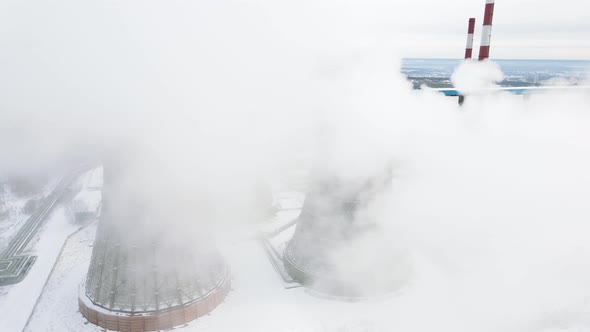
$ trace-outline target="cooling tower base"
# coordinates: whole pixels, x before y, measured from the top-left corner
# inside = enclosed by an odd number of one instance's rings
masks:
[[[398,294],[400,288],[408,282],[401,271],[398,276],[384,282],[374,283],[375,279],[373,274],[382,272],[378,266],[370,270],[361,269],[354,272],[356,277],[351,278],[348,276],[330,269],[327,261],[319,260],[314,262],[315,269],[306,268],[300,262],[303,260],[295,258],[288,248],[284,252],[283,259],[284,267],[286,271],[291,278],[307,288],[311,294],[323,298],[345,301],[358,301],[371,299],[386,298]],[[391,259],[397,261],[402,272],[405,269],[407,263],[399,260]],[[360,282],[359,276],[363,276],[365,280],[372,280],[374,281]]]
[[[285,252],[283,257],[284,267],[290,277],[314,292],[317,295],[322,295],[319,297],[340,298],[348,300],[353,299],[360,299],[362,296],[354,291],[354,288],[347,285],[337,278],[332,278],[326,273],[315,273],[302,267],[286,252]]]
[[[184,325],[200,317],[207,315],[219,305],[225,298],[231,288],[231,281],[228,275],[214,291],[196,301],[179,306],[163,310],[148,312],[124,313],[106,310],[93,304],[86,296],[84,292],[84,285],[80,287],[79,306],[80,313],[91,323],[99,326],[108,330],[127,332],[136,332],[166,330],[178,326]]]

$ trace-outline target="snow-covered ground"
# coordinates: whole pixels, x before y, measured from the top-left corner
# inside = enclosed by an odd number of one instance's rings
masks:
[[[444,320],[456,319],[455,312],[442,301],[453,296],[445,285],[439,269],[419,257],[415,257],[416,269],[420,272],[414,282],[418,287],[409,286],[396,294],[354,302],[341,301],[315,295],[304,287],[286,289],[282,279],[270,263],[258,237],[253,235],[261,231],[268,234],[296,218],[303,202],[303,195],[296,192],[284,192],[275,196],[275,204],[280,210],[273,219],[257,224],[247,224],[237,230],[231,240],[222,244],[220,248],[232,271],[232,289],[223,303],[208,315],[175,330],[188,332],[263,331],[355,332],[387,331],[393,328],[400,331],[408,330],[410,326],[419,331],[427,331],[439,321],[444,325]],[[79,284],[84,280],[90,260],[97,224],[96,220],[86,227],[71,223],[66,214],[66,208],[57,209],[42,231],[41,240],[35,250],[41,254],[33,269],[24,281],[12,287],[7,295],[0,298],[0,332],[38,331],[57,332],[96,332],[104,330],[87,322],[78,311]],[[290,229],[272,239],[279,249],[289,237]],[[429,312],[428,320],[418,315],[423,312]],[[438,294],[433,297],[427,294]]]
[[[232,289],[225,301],[210,314],[175,330],[182,331],[320,331],[377,331],[374,325],[375,316],[382,316],[386,307],[394,304],[397,298],[393,297],[357,302],[342,302],[323,298],[310,294],[305,288],[285,289],[280,276],[275,272],[258,240],[250,235],[261,229],[267,230],[280,225],[297,216],[297,196],[288,194],[277,200],[292,209],[281,213],[269,223],[254,225],[241,230],[242,236],[221,248],[232,270],[233,278]],[[70,237],[60,257],[25,331],[40,331],[57,332],[68,331],[95,332],[103,329],[87,323],[78,311],[78,287],[86,275],[92,249],[91,245],[96,228],[94,224]]]
[[[25,196],[19,196],[13,193],[9,185],[4,185],[0,190],[0,219],[0,252],[2,252],[6,247],[11,239],[19,229],[22,224],[32,215],[31,211],[25,211],[25,205],[31,200],[40,200],[49,194],[56,184],[58,178],[55,178],[47,183],[40,192]]]
[[[102,176],[103,173],[102,166],[91,170],[81,175],[75,185],[79,190],[76,196],[71,201],[70,206],[74,214],[87,212],[98,216],[101,204],[102,196],[101,190],[103,181]]]
[[[298,217],[304,197],[301,193],[292,191],[275,194],[274,204],[279,210],[274,218],[258,224],[250,224],[240,229],[230,242],[221,245],[221,249],[232,270],[232,290],[223,303],[210,314],[175,330],[184,331],[315,331],[378,331],[377,322],[384,317],[389,317],[387,307],[396,306],[397,298],[393,296],[356,302],[342,302],[316,296],[303,287],[286,289],[280,275],[274,270],[258,238],[252,235],[261,232],[269,234]],[[96,220],[85,228],[71,223],[65,215],[66,210],[62,207],[55,212],[43,231],[37,250],[42,253],[37,263],[25,281],[12,287],[8,295],[0,299],[0,312],[10,313],[1,320],[0,331],[95,332],[104,330],[88,323],[78,311],[78,296],[79,286],[87,274],[97,224]],[[271,240],[276,247],[282,248],[293,232],[291,227]],[[90,172],[81,178],[82,188],[81,193],[90,188],[87,180],[95,176]]]
[[[0,298],[0,311],[5,318],[0,319],[0,331],[12,332],[13,331],[21,331],[24,327],[50,273],[55,261],[59,255],[62,246],[68,236],[78,227],[71,222],[71,218],[64,206],[54,209],[54,211],[40,231],[41,236],[39,241],[34,247],[34,251],[29,253],[37,256],[37,260],[23,281],[14,285],[1,287],[5,292]]]
[[[18,230],[22,224],[30,217],[30,214],[24,214],[22,210],[29,198],[17,198],[8,191],[5,195],[3,214],[3,218],[0,218],[0,253],[7,247],[10,240]]]
[[[97,326],[94,330],[90,325],[86,328],[84,318],[77,312],[78,308],[78,285],[87,271],[90,259],[97,222],[95,222],[72,235],[67,241],[35,309],[31,316],[31,320],[23,331],[82,331],[83,327],[90,331],[101,331]]]
[[[231,240],[222,244],[221,249],[232,271],[232,290],[220,305],[208,315],[175,330],[185,332],[223,332],[228,331],[285,332],[289,331],[324,332],[430,331],[449,326],[465,327],[482,316],[479,312],[485,311],[480,302],[476,307],[469,296],[456,290],[464,286],[464,280],[444,270],[444,266],[438,265],[423,253],[418,252],[412,255],[414,274],[412,282],[394,294],[353,302],[342,301],[320,296],[303,287],[286,289],[283,280],[270,263],[257,235],[260,231],[269,234],[296,218],[304,196],[296,192],[283,192],[275,196],[275,205],[281,209],[274,218],[258,224],[246,223],[234,232]],[[8,296],[0,297],[0,331],[55,332],[97,332],[105,330],[87,322],[78,311],[79,286],[87,272],[97,225],[96,221],[78,231],[75,225],[69,223],[65,215],[66,211],[62,208],[56,211],[44,230],[36,252],[43,252],[37,263],[25,281],[12,287]],[[288,239],[291,228],[271,240],[280,249]],[[44,289],[43,285],[65,238],[74,232],[67,240]],[[486,288],[477,284],[475,288],[479,291]]]
[[[103,181],[103,167],[100,167],[90,170],[82,175],[78,181],[83,189],[90,191],[99,191],[102,189]]]
[[[2,312],[2,319],[0,319],[0,332],[22,331],[27,324],[30,316],[36,306],[41,294],[47,293],[50,288],[44,287],[54,268],[57,259],[65,255],[59,253],[66,244],[66,238],[86,225],[75,222],[72,213],[72,204],[68,202],[63,202],[55,208],[34,237],[23,254],[37,256],[36,261],[23,281],[14,285],[0,287],[0,312]],[[80,202],[89,207],[95,208],[99,206],[101,200],[100,191],[102,184],[102,169],[100,168],[85,173],[79,178],[77,186],[71,186],[75,190],[79,190],[75,201]],[[29,216],[19,212],[30,197],[17,199],[8,192],[5,202],[11,212],[5,223],[5,227],[0,230],[2,237],[2,247],[6,245]],[[38,196],[46,196],[55,185],[55,181],[51,181]],[[34,331],[44,331],[46,327],[34,329]],[[82,257],[75,253],[72,257]]]

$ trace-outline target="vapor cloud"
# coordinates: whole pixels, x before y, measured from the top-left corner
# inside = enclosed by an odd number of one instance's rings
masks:
[[[393,190],[371,210],[382,229],[378,244],[374,238],[359,239],[353,259],[341,263],[342,271],[382,250],[398,250],[411,278],[399,296],[398,314],[388,309],[373,316],[378,331],[569,331],[588,328],[587,307],[590,253],[589,234],[590,160],[590,98],[586,92],[541,93],[526,99],[496,92],[470,96],[461,108],[455,100],[427,91],[415,92],[399,72],[401,46],[393,38],[385,19],[392,9],[392,4],[324,1],[281,4],[261,1],[169,2],[92,2],[61,1],[56,3],[3,3],[1,11],[13,14],[1,23],[3,42],[0,62],[0,174],[28,174],[52,168],[60,169],[73,160],[139,155],[134,164],[135,190],[163,209],[167,224],[199,232],[199,225],[221,225],[228,232],[234,224],[246,223],[254,186],[294,163],[323,170],[349,180],[376,173],[386,165],[394,165]],[[454,82],[461,91],[491,86],[503,76],[493,62],[464,64],[455,73]]]

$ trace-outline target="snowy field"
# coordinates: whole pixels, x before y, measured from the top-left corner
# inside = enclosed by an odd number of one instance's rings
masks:
[[[23,281],[18,284],[0,287],[0,310],[3,314],[0,320],[0,331],[22,331],[28,323],[31,314],[36,307],[41,295],[52,291],[51,286],[45,286],[50,276],[56,275],[54,266],[57,260],[61,260],[65,256],[61,249],[65,247],[67,238],[85,226],[75,221],[72,213],[71,202],[62,202],[51,213],[28,246],[24,254],[37,256],[35,263]],[[72,187],[80,191],[74,201],[84,201],[84,205],[95,206],[100,202],[100,191],[97,192],[95,188],[102,185],[102,171],[101,168],[85,172]],[[22,221],[20,217],[11,221],[16,224],[6,233],[2,243],[9,242],[10,236],[17,232]],[[7,203],[16,203],[8,206],[12,209],[20,208],[21,200],[13,201],[7,201]],[[50,183],[40,195],[47,195],[54,183]],[[47,327],[39,328],[32,331],[44,331]],[[63,294],[59,294],[60,299]]]
[[[73,234],[66,243],[51,275],[27,326],[23,331],[78,331],[83,329],[85,320],[78,312],[78,289],[77,285],[81,282],[87,271],[92,250],[92,245],[96,229],[96,221],[89,226]]]
[[[286,209],[270,222],[250,225],[241,229],[234,235],[233,240],[221,248],[233,273],[232,290],[224,302],[209,315],[192,322],[186,326],[174,329],[180,331],[233,331],[238,327],[242,331],[378,331],[375,321],[389,316],[387,308],[394,308],[400,304],[399,299],[395,296],[358,302],[349,302],[337,301],[312,294],[305,288],[285,289],[280,277],[273,269],[260,243],[254,236],[260,229],[269,230],[275,225],[279,226],[298,215],[297,207],[301,207],[300,197],[290,194],[278,199],[277,202]],[[96,230],[96,222],[70,237],[67,242],[27,327],[23,331],[49,331],[53,332],[70,331],[103,331],[103,329],[87,323],[78,311],[78,287],[86,275],[92,250],[91,246]]]
[[[70,219],[64,207],[60,207],[55,210],[44,226],[40,231],[41,236],[39,241],[34,247],[34,252],[38,257],[35,263],[30,271],[23,281],[17,284],[9,286],[4,286],[6,293],[0,296],[0,311],[9,319],[4,319],[0,320],[0,331],[21,331],[25,325],[37,299],[41,294],[44,284],[48,277],[56,260],[60,253],[61,248],[68,235],[75,231],[76,225],[72,224]]]
[[[256,224],[250,224],[236,230],[231,239],[221,249],[232,270],[233,278],[233,289],[224,302],[210,314],[175,330],[184,331],[233,331],[239,326],[242,331],[379,331],[375,323],[389,315],[385,308],[400,306],[399,297],[393,296],[357,302],[338,301],[313,294],[303,287],[287,289],[280,276],[273,268],[256,234],[260,232],[268,232],[287,224],[298,216],[304,196],[296,191],[275,194],[274,204],[279,210],[271,220]],[[88,323],[78,310],[78,292],[80,283],[84,280],[90,260],[97,221],[81,228],[71,222],[66,214],[66,209],[62,207],[56,210],[41,232],[41,240],[36,247],[36,252],[42,253],[30,274],[23,282],[10,288],[8,296],[0,297],[0,311],[10,313],[2,321],[1,331],[53,332],[74,331],[103,331],[103,329]],[[281,249],[292,233],[292,227],[274,238],[275,244]],[[80,183],[85,183],[78,198],[91,186],[85,180]]]
[[[57,179],[53,179],[44,186],[40,192],[30,194],[22,196],[17,195],[11,190],[10,186],[0,186],[0,253],[4,250],[10,240],[18,230],[22,224],[31,216],[31,211],[26,211],[25,207],[27,203],[33,200],[41,200],[43,197],[48,195],[56,184]]]

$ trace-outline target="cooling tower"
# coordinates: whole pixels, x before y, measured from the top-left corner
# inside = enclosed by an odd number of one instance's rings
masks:
[[[390,186],[391,180],[389,171],[377,177],[356,181],[325,177],[315,182],[308,192],[292,238],[284,251],[285,268],[292,278],[315,290],[328,295],[340,297],[359,297],[379,295],[389,292],[398,287],[399,281],[392,272],[400,269],[398,253],[388,251],[387,240],[382,236],[380,227],[370,212],[369,207],[380,194],[384,194]]]
[[[184,324],[209,313],[221,303],[230,289],[230,271],[206,234],[195,235],[184,228],[193,226],[176,222],[180,218],[186,218],[186,211],[176,211],[165,206],[176,197],[162,181],[155,181],[165,175],[160,172],[139,172],[133,169],[133,163],[112,163],[104,165],[103,206],[86,281],[80,287],[79,306],[81,314],[90,322],[109,330],[122,331],[148,331],[163,330]],[[199,214],[195,213],[188,218],[197,218]]]

